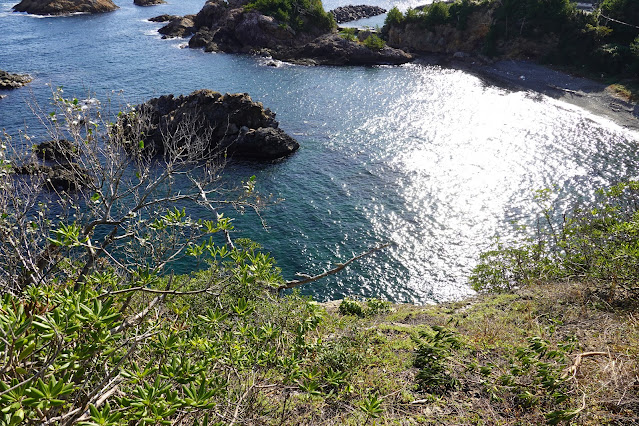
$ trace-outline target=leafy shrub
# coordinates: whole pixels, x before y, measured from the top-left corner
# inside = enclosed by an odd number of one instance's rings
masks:
[[[345,39],[353,42],[357,42],[358,40],[357,36],[356,35],[357,30],[354,28],[342,28],[339,33],[341,37]]]
[[[418,342],[418,346],[414,366],[420,369],[416,377],[421,389],[429,393],[439,395],[443,395],[455,389],[459,386],[459,381],[455,376],[448,363],[453,351],[461,348],[462,344],[460,339],[456,332],[445,327],[439,326],[432,326],[433,333],[422,333],[421,338]]]
[[[340,303],[340,305],[338,309],[341,315],[349,315],[363,317],[364,315],[364,311],[360,303],[354,300],[346,298]]]
[[[391,308],[391,303],[375,298],[366,299],[366,307],[363,307],[361,303],[355,300],[346,297],[341,303],[338,309],[341,315],[349,315],[361,317],[373,316],[389,312]]]
[[[313,31],[316,29],[323,32],[332,30],[336,26],[333,15],[325,11],[323,6],[321,0],[256,0],[249,3],[245,6],[245,10],[257,10],[282,22],[289,25],[296,30],[309,31]]]
[[[548,224],[549,234],[539,234],[525,242],[506,247],[499,245],[496,249],[483,255],[480,263],[473,271],[471,282],[476,290],[501,291],[539,280],[578,278],[605,287],[612,298],[618,292],[626,299],[639,299],[639,290],[636,286],[636,278],[639,274],[639,182],[628,181],[597,192],[597,198],[593,206],[575,208],[570,216],[558,224],[552,210],[545,210],[544,218]]]
[[[404,17],[400,10],[395,6],[389,10],[385,19],[384,24],[384,28],[389,28],[392,26],[397,26],[403,23]]]
[[[378,51],[383,49],[386,46],[385,41],[375,34],[372,34],[366,38],[363,42],[364,45],[368,48],[372,50]]]
[[[437,1],[433,3],[428,7],[424,9],[423,18],[423,22],[426,27],[432,27],[437,25],[441,25],[446,24],[450,16],[449,9],[450,5],[446,3]]]

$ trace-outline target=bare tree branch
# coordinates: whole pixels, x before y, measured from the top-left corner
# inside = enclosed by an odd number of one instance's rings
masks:
[[[305,279],[288,281],[283,285],[277,288],[278,293],[284,289],[288,289],[319,280],[333,274],[337,273],[353,262],[376,252],[393,245],[393,243],[386,243],[382,245],[371,249],[366,252],[351,258],[345,262],[337,264],[337,266],[322,273],[314,276],[310,276],[305,274],[298,274],[296,275],[305,277]]]

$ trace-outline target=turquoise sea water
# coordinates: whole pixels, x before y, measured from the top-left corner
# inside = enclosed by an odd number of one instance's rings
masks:
[[[594,188],[638,175],[637,135],[577,108],[534,93],[498,88],[462,71],[412,64],[399,67],[337,67],[267,66],[264,59],[241,55],[212,54],[182,48],[186,40],[161,40],[155,31],[161,26],[145,20],[163,13],[178,14],[197,13],[204,1],[168,0],[170,4],[146,8],[135,7],[131,1],[115,0],[121,8],[116,12],[94,16],[36,17],[10,12],[14,2],[0,1],[0,69],[30,73],[36,80],[0,101],[0,126],[14,134],[26,125],[36,133],[36,124],[25,102],[32,98],[46,105],[52,86],[64,85],[66,95],[81,97],[92,91],[103,100],[119,92],[132,104],[166,93],[185,94],[202,87],[225,92],[246,92],[276,112],[281,127],[300,141],[301,149],[288,159],[272,164],[228,164],[224,175],[232,181],[256,174],[261,192],[284,200],[262,212],[269,229],[264,229],[253,214],[235,215],[237,235],[256,239],[276,258],[287,279],[297,272],[316,273],[381,243],[391,241],[397,245],[367,258],[338,275],[310,285],[302,290],[321,301],[350,295],[375,296],[397,301],[424,303],[459,298],[470,293],[466,277],[495,234],[507,239],[514,234],[513,219],[530,224],[535,216],[531,190],[558,185],[562,190],[559,205],[590,196]],[[349,2],[334,0],[324,4],[329,9]],[[367,2],[389,8],[392,1]],[[400,8],[417,5],[405,1]]]

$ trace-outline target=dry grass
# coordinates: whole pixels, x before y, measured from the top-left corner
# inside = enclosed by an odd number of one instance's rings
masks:
[[[639,316],[636,311],[611,309],[582,283],[557,283],[525,288],[515,294],[483,295],[461,302],[437,306],[394,305],[392,313],[365,319],[339,316],[336,304],[328,305],[327,323],[331,338],[336,338],[344,329],[359,336],[362,361],[353,373],[351,381],[353,393],[338,398],[332,406],[324,397],[313,400],[297,394],[296,409],[285,419],[288,424],[439,424],[487,424],[491,425],[542,424],[546,422],[545,414],[557,409],[574,410],[578,412],[572,423],[593,425],[606,424],[630,425],[639,423]],[[564,364],[556,364],[566,378],[564,388],[568,398],[559,407],[548,401],[527,407],[517,395],[500,387],[497,378],[511,368],[516,350],[530,344],[528,339],[535,336],[545,339],[552,346],[574,337],[577,345],[566,356]],[[428,332],[432,326],[446,326],[455,332],[462,343],[461,349],[452,351],[446,361],[448,370],[461,384],[448,394],[431,395],[418,388],[415,379],[418,369],[414,368],[415,350],[421,332]],[[383,414],[377,419],[367,419],[358,404],[369,393],[383,397]],[[520,377],[525,386],[534,386],[535,375]],[[481,366],[490,366],[492,373],[487,376],[480,372]]]

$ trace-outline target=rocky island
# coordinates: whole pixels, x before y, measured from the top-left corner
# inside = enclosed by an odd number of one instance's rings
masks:
[[[137,115],[145,118],[144,123],[145,147],[160,153],[164,151],[164,139],[166,135],[177,135],[183,126],[187,126],[193,134],[204,140],[204,147],[212,156],[226,153],[236,158],[263,160],[275,160],[291,154],[299,148],[299,144],[291,137],[281,130],[273,112],[258,102],[254,102],[248,94],[223,94],[209,90],[199,90],[185,96],[167,95],[152,99],[136,107]]]
[[[18,4],[12,7],[15,12],[24,12],[37,15],[62,15],[76,13],[100,13],[113,11],[119,8],[110,0],[23,0]]]
[[[0,90],[4,90],[15,89],[23,86],[27,84],[33,80],[29,75],[19,74],[15,74],[0,70]]]
[[[155,5],[164,4],[167,2],[163,0],[134,0],[134,4],[138,6],[151,6]]]
[[[376,16],[386,13],[387,10],[377,6],[361,5],[349,5],[336,8],[328,12],[334,16],[335,20],[338,24]]]
[[[201,48],[209,52],[244,53],[256,53],[285,61],[310,65],[347,65],[402,64],[412,60],[412,56],[401,50],[389,47],[382,43],[368,43],[340,35],[337,31],[333,16],[325,11],[320,2],[315,2],[305,10],[300,10],[291,4],[284,2],[289,7],[275,8],[272,3],[260,0],[253,2],[242,0],[208,0],[204,6],[197,14],[174,18],[165,26],[158,31],[166,37],[190,37],[189,48]]]

